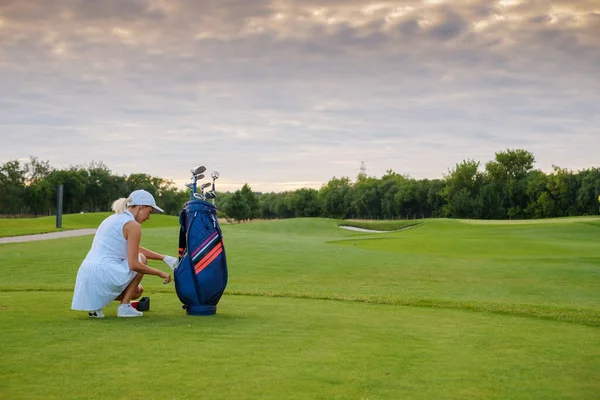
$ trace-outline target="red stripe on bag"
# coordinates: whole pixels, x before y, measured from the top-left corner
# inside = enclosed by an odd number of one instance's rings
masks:
[[[197,274],[205,268],[219,255],[220,255],[223,250],[222,244],[220,243],[203,258],[200,262],[196,264],[195,269],[196,274]]]

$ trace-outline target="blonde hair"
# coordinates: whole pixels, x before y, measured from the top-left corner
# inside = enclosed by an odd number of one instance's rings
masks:
[[[119,214],[123,212],[127,209],[127,203],[133,200],[131,199],[133,198],[129,197],[127,198],[121,198],[113,202],[112,206],[112,210],[116,213]]]

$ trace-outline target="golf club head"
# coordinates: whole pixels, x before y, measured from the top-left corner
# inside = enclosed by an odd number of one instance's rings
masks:
[[[214,192],[210,191],[205,193],[205,198],[208,199],[214,199],[216,196]]]
[[[204,178],[206,176],[203,174],[197,174],[199,175],[194,175],[194,177],[196,180],[200,180]]]
[[[199,167],[192,168],[191,171],[192,175],[197,175],[201,174],[206,171],[206,167],[204,166],[197,166]]]
[[[214,194],[215,190],[215,182],[219,177],[219,173],[218,171],[214,171],[211,173],[212,181],[212,188],[211,190]],[[213,205],[214,203],[214,198],[213,200]]]
[[[208,182],[205,183],[203,183],[201,187],[200,185],[200,191],[201,191],[203,195],[204,193],[204,189],[205,189],[210,186],[210,183]]]
[[[191,190],[193,190],[193,183],[189,183],[185,184],[185,186]]]
[[[195,199],[205,201],[205,196],[199,193],[194,193],[193,196]]]

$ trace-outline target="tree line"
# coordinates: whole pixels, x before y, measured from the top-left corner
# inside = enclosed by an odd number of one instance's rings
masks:
[[[598,202],[600,198],[600,168],[594,167],[575,172],[554,165],[551,174],[534,168],[535,160],[533,153],[520,149],[496,152],[494,159],[482,166],[480,162],[470,159],[459,162],[440,179],[415,179],[389,170],[380,178],[360,175],[353,181],[348,177],[334,177],[317,190],[305,188],[281,193],[255,193],[248,184],[234,192],[218,193],[217,202],[220,212],[229,218],[239,221],[261,218],[266,219],[304,217],[379,219],[415,219],[436,217],[486,219],[527,219],[600,214]],[[113,200],[141,188],[152,193],[166,213],[176,216],[189,198],[189,192],[177,189],[171,181],[141,173],[124,176],[114,175],[101,161],[61,170],[51,168],[48,162],[32,157],[28,162],[8,161],[0,166],[0,214],[22,214],[49,215],[55,212],[56,187],[61,183],[64,187],[64,213],[108,211]]]
[[[57,185],[63,185],[63,213],[70,213],[109,211],[114,200],[125,196],[137,189],[145,189],[154,195],[157,201],[167,213],[175,215],[181,210],[181,204],[186,201],[183,193],[177,190],[171,181],[141,173],[120,176],[113,174],[107,166],[101,162],[93,161],[86,165],[72,166],[66,169],[56,169],[51,167],[48,161],[43,161],[31,156],[28,161],[11,160],[0,165],[0,215],[30,215],[39,216],[56,214]]]

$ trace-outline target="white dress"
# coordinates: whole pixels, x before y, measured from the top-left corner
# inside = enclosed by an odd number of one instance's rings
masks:
[[[129,269],[127,254],[127,242],[123,235],[123,227],[125,223],[135,220],[133,216],[128,210],[122,213],[111,215],[102,222],[97,230],[90,250],[80,267],[77,275],[72,303],[72,310],[84,310],[91,311],[101,309],[113,301],[120,295],[138,273]]]

